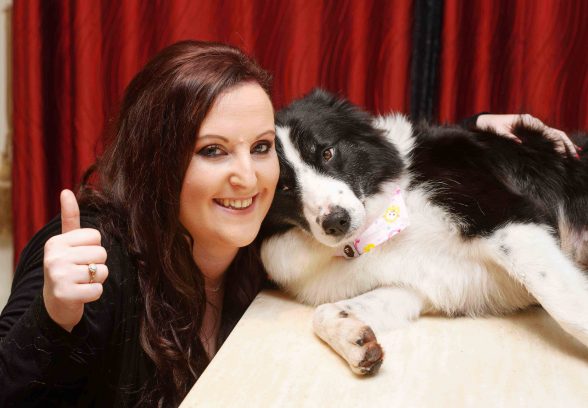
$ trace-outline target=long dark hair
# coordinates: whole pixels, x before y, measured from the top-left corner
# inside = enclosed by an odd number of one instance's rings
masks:
[[[124,243],[135,264],[143,307],[140,330],[142,348],[155,366],[156,374],[141,402],[151,405],[178,405],[209,362],[199,336],[206,302],[203,276],[193,260],[191,246],[194,242],[179,221],[179,198],[184,176],[192,156],[198,131],[207,113],[219,95],[237,84],[250,81],[256,82],[269,94],[270,76],[237,48],[222,44],[193,41],[184,41],[165,48],[139,72],[128,86],[105,151],[92,170],[87,173],[80,192],[81,204],[101,210],[101,228]],[[223,316],[219,337],[223,340],[259,290],[262,273],[255,243],[240,250],[227,273]]]

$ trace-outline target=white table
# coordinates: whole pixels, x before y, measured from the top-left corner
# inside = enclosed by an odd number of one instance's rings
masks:
[[[376,376],[364,378],[353,375],[343,360],[313,334],[311,327],[312,308],[298,304],[278,292],[263,292],[257,297],[209,366],[183,402],[182,407],[459,407],[588,407],[588,349],[565,333],[540,307],[511,316],[474,319],[464,318],[424,317],[406,328],[378,335],[379,342],[385,349],[385,362]]]

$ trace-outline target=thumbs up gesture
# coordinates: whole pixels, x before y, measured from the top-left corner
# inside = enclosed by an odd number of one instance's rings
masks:
[[[44,248],[44,277],[43,296],[46,309],[50,317],[59,325],[70,332],[81,319],[84,311],[84,304],[99,299],[103,291],[102,285],[109,273],[105,263],[107,256],[106,250],[101,246],[101,235],[98,230],[89,228],[80,228],[80,213],[77,201],[74,194],[69,190],[62,190],[60,198],[61,206],[62,234],[54,236],[47,241]]]

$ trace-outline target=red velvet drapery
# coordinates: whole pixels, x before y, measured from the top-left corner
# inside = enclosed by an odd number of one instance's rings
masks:
[[[19,254],[33,233],[59,212],[59,193],[61,189],[75,187],[83,171],[101,150],[99,141],[105,120],[111,116],[127,83],[143,64],[164,46],[183,39],[200,39],[227,42],[240,47],[255,57],[262,66],[274,74],[274,103],[279,107],[317,86],[348,95],[353,101],[373,110],[407,110],[412,1],[309,1],[305,0],[283,1],[248,0],[230,1],[204,0],[144,1],[140,0],[30,0],[14,2],[14,167],[13,176],[14,240],[15,254]]]
[[[124,88],[134,74],[157,50],[176,41],[189,38],[222,41],[237,45],[251,54],[274,75],[274,103],[279,107],[318,85],[345,94],[353,101],[373,111],[408,110],[409,78],[413,0],[287,1],[239,0],[227,1],[203,0],[146,1],[138,0],[29,0],[15,2],[13,14],[14,142],[13,197],[15,254],[19,253],[33,233],[59,211],[58,194],[61,189],[75,187],[81,173],[101,150],[100,137],[105,121],[114,111]],[[581,0],[477,0],[473,1],[445,0],[439,78],[439,120],[454,121],[480,111],[533,113],[550,124],[566,129],[588,128],[588,4]]]
[[[550,125],[566,130],[588,129],[588,2],[581,0],[479,0],[473,1],[445,0],[441,47],[439,98],[439,119],[451,122],[482,111],[489,111],[497,113],[531,113]]]

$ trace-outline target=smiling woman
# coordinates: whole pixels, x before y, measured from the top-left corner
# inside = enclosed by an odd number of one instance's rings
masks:
[[[61,196],[61,219],[55,219],[37,234],[23,252],[15,274],[13,291],[0,319],[0,406],[12,404],[23,406],[71,405],[80,406],[173,406],[179,404],[260,289],[262,274],[255,239],[273,198],[279,170],[274,144],[274,112],[269,96],[269,75],[238,49],[221,44],[187,41],[165,48],[137,74],[128,87],[106,152],[87,173],[77,198],[66,189]]]
[[[271,204],[279,174],[279,167],[274,147],[274,118],[272,105],[265,91],[256,83],[247,83],[236,87],[219,96],[202,123],[192,159],[187,169],[180,197],[180,220],[197,243],[204,243],[197,246],[199,253],[195,255],[196,262],[200,267],[204,256],[226,259],[231,259],[237,248],[249,244],[257,235],[261,223]]]
[[[207,298],[211,307],[206,307],[200,337],[209,356],[214,355],[219,326],[217,313],[222,307],[222,285],[226,270],[237,254],[239,249],[253,242],[259,231],[261,223],[268,211],[272,201],[279,174],[278,160],[274,147],[275,137],[273,107],[266,92],[255,82],[248,82],[230,89],[218,97],[201,125],[193,156],[186,172],[180,195],[180,209],[179,220],[194,240],[193,259],[203,273]]]

